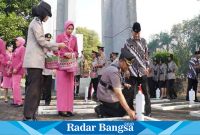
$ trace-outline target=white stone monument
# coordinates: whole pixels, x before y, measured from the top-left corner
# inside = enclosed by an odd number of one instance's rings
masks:
[[[76,11],[75,13],[76,7],[76,0],[57,0],[57,13],[56,34],[59,34],[63,32],[64,30],[64,24],[66,20],[72,20],[75,24],[76,22]]]
[[[133,24],[137,19],[136,14],[136,0],[102,0],[102,43],[105,48],[105,52],[107,56],[113,51],[115,51],[120,52],[120,51],[124,44],[126,39],[130,37],[131,37],[131,28]]]

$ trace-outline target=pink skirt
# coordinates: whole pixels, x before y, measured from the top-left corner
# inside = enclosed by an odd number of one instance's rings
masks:
[[[12,77],[3,77],[3,81],[2,86],[4,89],[12,89]]]

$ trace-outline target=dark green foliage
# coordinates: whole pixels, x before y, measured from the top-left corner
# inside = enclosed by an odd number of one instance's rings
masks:
[[[165,57],[166,54],[167,56],[167,51],[169,52],[173,52],[174,56],[175,56],[175,60],[177,63],[178,66],[179,64],[178,74],[186,74],[188,69],[188,62],[190,58],[194,53],[195,50],[200,49],[200,14],[199,16],[192,18],[194,19],[184,21],[181,23],[174,25],[171,30],[170,34],[169,34],[165,32],[161,32],[158,34],[153,35],[148,45],[150,52],[154,52],[158,50],[159,50],[163,53],[158,52],[156,53],[157,57]]]
[[[31,20],[32,20],[31,16],[32,6],[33,6],[39,3],[40,0],[10,0],[12,1],[8,4],[7,5],[7,0],[0,0],[0,36],[2,36],[4,40],[8,42],[12,42],[13,38],[20,36],[26,37],[27,33],[28,25]]]
[[[98,35],[95,31],[87,29],[88,28],[78,27],[76,29],[76,33],[79,34],[83,34],[83,41],[84,55],[86,59],[87,59],[90,64],[92,59],[91,56],[92,50],[96,50],[97,52],[97,46],[101,45],[100,44],[100,41]]]

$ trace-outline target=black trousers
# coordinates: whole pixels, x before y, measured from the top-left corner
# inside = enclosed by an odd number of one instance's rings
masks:
[[[26,91],[28,83],[28,75],[26,73],[25,78],[25,93],[26,95]]]
[[[141,83],[142,87],[142,90],[144,91],[142,91],[145,97],[145,115],[150,115],[151,113],[151,104],[149,91],[147,79],[147,76],[137,77],[135,77],[131,76],[132,82],[132,84],[134,84],[135,91],[138,91],[138,87]]]
[[[127,89],[129,88],[124,88],[122,91],[123,94],[125,98],[127,103],[132,110],[134,110],[133,104],[134,96],[134,90],[132,86],[131,88]]]
[[[169,93],[170,98],[178,97],[177,96],[177,95],[174,88],[175,79],[169,79],[171,80],[167,80],[167,89]]]
[[[189,92],[193,87],[193,89],[195,92],[195,100],[197,100],[197,92],[198,80],[196,79],[192,79],[188,78],[188,84],[186,96],[186,100],[189,100]]]
[[[35,68],[28,68],[27,70],[28,74],[27,81],[27,86],[25,98],[24,107],[24,117],[27,118],[34,118],[35,116],[35,114],[39,105],[40,100],[41,96],[41,87],[42,77],[42,73],[43,69]]]
[[[80,78],[81,76],[80,75],[76,75],[75,78],[76,79],[75,82],[79,85],[75,85],[76,89],[77,90],[73,92],[75,92],[75,94],[79,94],[79,90],[80,82]]]
[[[91,91],[93,85],[94,93],[93,94],[96,98],[98,84],[99,80],[98,78],[92,78],[90,83],[90,87],[88,93],[88,99],[91,99]]]
[[[49,104],[51,101],[51,97],[52,83],[52,75],[43,75],[42,78],[42,99],[46,100],[45,101],[45,103]]]
[[[105,116],[114,117],[121,117],[125,115],[126,113],[126,112],[122,106],[121,106],[120,102],[110,103],[105,102],[101,101],[101,103],[98,107],[100,108],[100,113]]]
[[[147,78],[148,80],[149,93],[151,98],[155,98],[156,96],[156,85],[154,79],[153,81],[153,77],[149,77]]]
[[[93,78],[92,77],[91,82],[93,85],[95,95],[97,93],[97,89],[99,80],[98,78]]]
[[[122,92],[125,98],[127,103],[132,110],[134,110],[133,104],[134,96],[134,89],[131,78],[125,78],[125,83],[132,85],[131,86],[129,89],[125,87],[123,88]]]

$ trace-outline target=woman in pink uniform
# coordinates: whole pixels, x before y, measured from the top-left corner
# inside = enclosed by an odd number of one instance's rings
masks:
[[[12,57],[13,45],[9,45],[9,43],[6,47],[6,54],[2,63],[3,65],[3,79],[2,86],[5,92],[4,99],[4,100],[7,104],[8,100],[8,89],[12,89],[12,66],[11,68],[12,61]]]
[[[56,77],[56,81],[57,99],[57,109],[60,116],[68,117],[73,116],[73,112],[74,88],[74,75],[75,71],[63,70],[57,70]],[[73,55],[77,57],[78,51],[77,43],[77,39],[76,37],[72,35],[73,29],[74,31],[74,26],[73,22],[69,21],[66,21],[64,26],[65,32],[57,36],[57,40],[56,38],[57,43],[65,42],[66,44],[66,48],[61,49],[59,52],[59,53],[61,57],[72,58]]]
[[[1,84],[3,79],[3,60],[5,56],[6,52],[5,46],[5,42],[0,38],[0,86],[1,88]]]
[[[17,37],[16,40],[16,45],[17,47],[13,53],[12,62],[12,67],[13,71],[12,78],[13,97],[14,101],[13,103],[16,107],[20,107],[24,105],[23,104],[21,93],[21,88],[20,83],[24,73],[24,68],[22,67],[24,58],[25,50],[25,46],[24,48],[25,42],[25,40],[21,37]]]

